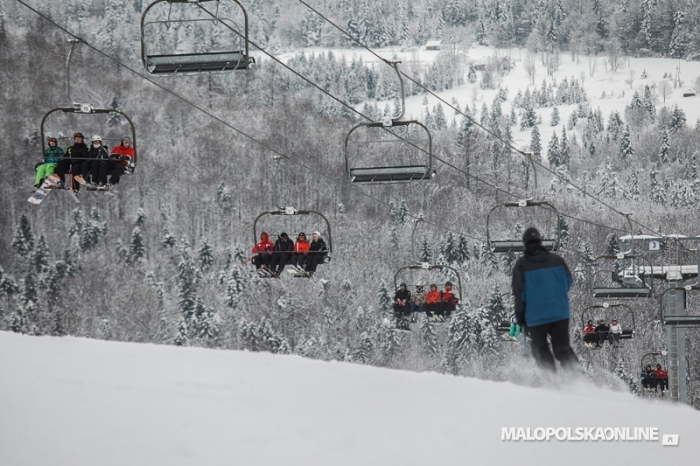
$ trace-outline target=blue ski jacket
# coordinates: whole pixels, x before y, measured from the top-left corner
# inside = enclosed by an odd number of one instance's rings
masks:
[[[572,276],[564,260],[559,256],[546,250],[541,244],[531,244],[526,247],[525,253],[515,264],[512,276],[512,289],[515,300],[515,313],[520,315],[528,327],[534,327],[560,321],[570,318],[570,306],[568,296],[568,292],[572,284]]]

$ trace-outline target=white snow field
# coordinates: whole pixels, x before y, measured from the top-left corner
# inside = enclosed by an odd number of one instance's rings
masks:
[[[628,394],[606,391],[581,382],[554,389],[533,388],[447,375],[390,370],[345,363],[317,361],[294,356],[101,341],[78,338],[32,337],[0,331],[0,466],[46,465],[120,465],[307,465],[564,465],[625,464],[652,465],[696,464],[700,453],[700,413],[688,407],[637,399]],[[658,428],[659,441],[501,441],[503,427],[649,427]],[[663,434],[679,434],[679,446],[661,446]]]
[[[482,75],[478,72],[479,81],[474,84],[467,83],[436,94],[449,103],[456,98],[462,111],[467,103],[472,108],[474,120],[479,121],[482,103],[486,103],[491,109],[498,87],[508,90],[508,100],[501,105],[504,116],[510,113],[512,102],[518,91],[540,89],[543,80],[550,84],[555,79],[557,83],[574,78],[583,84],[589,100],[588,106],[594,110],[600,108],[606,123],[612,111],[618,111],[624,120],[625,106],[629,104],[636,90],[642,97],[645,84],[655,89],[657,111],[665,106],[670,109],[676,104],[685,112],[688,126],[693,127],[700,116],[700,94],[684,99],[683,94],[692,90],[696,79],[700,76],[700,61],[687,62],[669,58],[644,58],[624,57],[617,71],[606,70],[603,57],[580,56],[578,62],[572,60],[569,52],[561,52],[559,69],[551,76],[547,75],[546,69],[538,56],[536,60],[535,85],[531,85],[523,63],[528,52],[521,49],[498,49],[477,45],[469,48],[466,54],[468,60],[478,63],[488,63],[488,59],[498,53],[501,57],[510,55],[514,68],[503,77],[496,75],[496,89],[484,90],[478,86]],[[424,50],[424,46],[406,49],[399,47],[375,48],[376,53],[384,59],[404,61],[400,69],[411,76],[410,64],[417,62],[425,66],[435,61],[440,52]],[[550,126],[553,107],[534,109],[543,118],[539,127],[544,148],[555,129],[558,135],[577,105],[559,105],[560,123],[555,127]],[[386,66],[370,52],[362,49],[319,48],[303,48],[307,55],[333,52],[336,57],[343,56],[348,60],[361,57],[365,64],[372,66]],[[406,118],[423,119],[425,107],[422,103],[426,96],[422,94],[406,98]],[[673,89],[673,80],[665,79],[672,87],[664,101],[656,88],[664,79],[664,75],[674,76],[679,66],[683,86]],[[523,149],[527,149],[531,139],[531,130],[521,131],[516,124],[512,129],[514,142]],[[434,96],[427,96],[430,111],[439,102]],[[453,111],[443,105],[449,124],[455,116]],[[286,59],[299,52],[290,52],[279,56]],[[380,101],[379,108],[383,108],[387,101]],[[633,71],[632,86],[628,81]],[[362,110],[362,103],[355,108]],[[591,66],[595,72],[590,76]],[[458,122],[462,117],[456,116]]]

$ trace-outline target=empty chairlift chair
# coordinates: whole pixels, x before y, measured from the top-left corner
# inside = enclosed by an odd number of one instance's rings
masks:
[[[558,220],[559,216],[558,212],[554,206],[548,202],[544,201],[529,200],[522,200],[500,204],[492,208],[488,214],[486,223],[487,237],[487,243],[490,250],[495,253],[503,253],[524,252],[525,248],[521,238],[495,238],[492,216],[497,210],[505,209],[540,208],[551,211],[557,226],[553,239],[542,238],[542,246],[549,251],[556,251],[559,247],[561,234]]]
[[[402,121],[405,107],[405,95],[403,79],[398,68],[398,62],[386,62],[396,70],[399,79],[401,98],[401,109],[399,115],[394,117],[385,117],[382,122],[360,123],[351,129],[344,140],[345,167],[350,181],[354,183],[392,183],[430,180],[433,175],[432,137],[427,127],[416,120]],[[356,166],[358,158],[364,160],[363,166]]]
[[[605,255],[599,256],[589,265],[590,275],[590,286],[593,297],[602,298],[648,298],[652,296],[653,290],[653,277],[648,277],[648,283],[644,279],[640,263],[647,260],[643,257],[628,253],[620,253],[616,255]]]
[[[144,9],[141,20],[141,32],[142,60],[147,71],[153,75],[182,75],[250,69],[254,66],[255,60],[249,55],[248,24],[247,12],[237,0],[157,0]],[[185,23],[213,31],[217,28],[225,29],[230,40],[223,50],[212,50],[208,44],[200,43],[193,37],[192,42],[199,51],[195,52],[154,52],[155,46],[152,42],[154,34],[146,31],[159,27],[165,27],[164,32],[160,34],[159,39],[175,41],[181,38],[169,37],[167,33],[170,29]],[[244,27],[242,32],[231,18],[220,16],[220,5],[225,3],[235,3],[243,13]],[[161,17],[166,12],[151,9],[162,3],[168,3],[169,8],[166,20]],[[216,11],[212,12],[200,4],[216,2]],[[174,3],[177,9],[176,14],[185,16],[171,17]],[[212,36],[203,40],[213,42]],[[161,15],[159,20],[157,13]]]

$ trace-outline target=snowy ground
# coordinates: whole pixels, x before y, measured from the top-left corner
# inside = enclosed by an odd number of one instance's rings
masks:
[[[688,125],[693,127],[700,116],[700,96],[683,98],[683,92],[690,91],[700,74],[700,61],[688,62],[665,58],[636,58],[624,57],[618,71],[606,71],[603,57],[580,56],[577,64],[566,51],[560,54],[560,66],[551,78],[538,57],[536,61],[535,85],[528,86],[530,80],[523,64],[527,51],[520,49],[498,49],[499,56],[510,56],[514,65],[513,69],[503,77],[498,77],[500,87],[508,90],[508,101],[502,104],[503,115],[509,115],[512,102],[518,91],[540,89],[544,79],[549,85],[553,79],[560,83],[564,78],[582,81],[592,109],[600,108],[606,123],[611,111],[618,110],[624,120],[624,109],[630,102],[635,90],[642,96],[645,85],[658,86],[665,75],[674,76],[679,65],[682,86],[671,90],[664,103],[663,98],[657,91],[656,110],[665,106],[670,109],[677,104],[686,114]],[[466,84],[437,94],[450,104],[455,97],[463,111],[465,103],[476,109],[475,119],[479,121],[482,104],[486,103],[490,109],[498,89],[484,90],[478,88],[482,73],[478,72],[479,80],[476,84]],[[424,66],[433,62],[440,52],[414,48],[389,47],[375,50],[383,59],[404,61],[400,69],[410,75],[410,62],[418,62]],[[559,106],[560,122],[557,127],[550,127],[552,107],[534,110],[542,117],[542,123],[539,127],[544,148],[549,140],[554,129],[559,135],[576,105]],[[345,56],[348,60],[361,57],[366,64],[374,66],[386,66],[370,52],[360,49],[342,49],[308,48],[303,51],[308,54],[319,54],[331,51],[337,56]],[[424,112],[423,95],[406,98],[406,117],[421,119]],[[476,63],[488,63],[488,58],[494,55],[495,49],[476,45],[468,50],[467,59]],[[512,128],[514,141],[524,149],[530,144],[531,130],[520,132],[519,125]],[[443,105],[449,123],[453,120],[454,112]],[[428,96],[428,106],[431,110],[438,101],[435,97]],[[634,74],[632,86],[628,82],[631,70]],[[293,53],[281,54],[282,59],[290,57]],[[379,102],[379,109],[383,108],[387,102]],[[595,62],[593,77],[589,72]],[[641,78],[644,71],[647,76],[645,80]],[[672,88],[673,81],[667,80]]]
[[[73,338],[29,337],[0,331],[0,464],[10,466],[37,465],[171,465],[418,465],[499,464],[544,465],[641,464],[674,464],[678,461],[696,462],[700,451],[700,412],[662,402],[650,403],[627,394],[601,390],[580,382],[555,389],[539,389],[437,374],[396,371],[343,363],[314,361],[293,356],[110,342]],[[502,442],[502,427],[658,427],[660,434],[680,434],[680,446],[662,446],[660,442]]]

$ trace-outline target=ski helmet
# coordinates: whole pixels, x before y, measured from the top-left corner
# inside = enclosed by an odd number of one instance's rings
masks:
[[[77,132],[75,133],[74,133],[73,137],[75,138],[79,138],[84,139],[84,135],[82,133],[78,132]]]
[[[53,142],[57,144],[58,142],[57,138],[52,136],[48,137],[48,139],[49,144],[50,143]]]
[[[91,139],[93,143],[94,142],[98,142],[96,141],[102,142],[102,140],[101,136],[97,135],[93,135]]]

